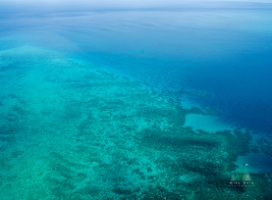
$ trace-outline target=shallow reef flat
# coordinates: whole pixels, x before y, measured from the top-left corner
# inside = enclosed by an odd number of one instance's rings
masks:
[[[19,199],[71,200],[112,199],[141,199],[145,200],[158,199],[249,199],[270,199],[272,191],[272,178],[270,173],[250,173],[250,179],[243,166],[238,166],[234,164],[238,157],[246,155],[255,150],[261,149],[271,156],[271,143],[267,140],[253,140],[251,131],[235,127],[230,130],[218,130],[211,134],[206,130],[197,130],[193,127],[186,126],[186,117],[198,115],[215,117],[211,113],[199,108],[185,108],[163,95],[156,94],[139,82],[112,74],[90,63],[73,58],[56,51],[29,46],[23,46],[1,51],[0,72],[0,110],[0,146],[1,150],[0,163],[0,191],[2,200]],[[242,178],[233,178],[233,172],[242,173]],[[247,180],[251,185],[237,185]],[[247,179],[243,178],[246,173]]]

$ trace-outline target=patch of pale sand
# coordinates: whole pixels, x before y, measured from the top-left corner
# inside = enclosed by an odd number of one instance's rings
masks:
[[[194,114],[188,114],[186,117],[186,118],[184,126],[193,128],[194,131],[201,130],[210,133],[215,133],[219,131],[224,131],[233,130],[235,127],[222,121],[219,117],[215,116],[206,115]]]
[[[197,183],[201,182],[205,180],[205,176],[202,175],[198,173],[193,172],[189,172],[189,173],[184,174],[180,176],[179,177],[179,181],[187,183],[194,183],[199,182]]]

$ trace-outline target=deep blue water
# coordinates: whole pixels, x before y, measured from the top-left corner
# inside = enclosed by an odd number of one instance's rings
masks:
[[[209,64],[212,66],[205,69],[199,69],[199,74],[193,74],[191,77],[196,79],[191,83],[193,87],[199,87],[214,92],[215,96],[206,99],[205,104],[218,107],[222,110],[223,117],[227,120],[241,126],[247,127],[251,129],[268,133],[271,133],[272,127],[271,121],[272,117],[271,113],[272,109],[271,105],[272,95],[271,87],[272,83],[271,78],[271,63],[270,52],[263,52],[261,55],[257,53],[248,55],[247,54],[243,55],[236,61],[227,60]],[[220,70],[217,66],[223,66]],[[254,46],[250,48],[259,48]]]

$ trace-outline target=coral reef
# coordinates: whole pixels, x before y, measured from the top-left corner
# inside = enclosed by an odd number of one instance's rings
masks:
[[[5,200],[16,199],[46,199],[50,200],[59,199],[73,200],[110,199],[167,199],[171,200],[180,199],[245,199],[249,196],[253,199],[268,199],[271,195],[271,174],[251,174],[251,178],[254,183],[254,187],[244,187],[236,188],[230,187],[231,175],[237,168],[234,163],[238,156],[248,155],[252,151],[256,154],[262,152],[271,157],[271,142],[266,139],[260,139],[253,143],[252,132],[238,129],[218,132],[211,134],[202,130],[195,131],[192,127],[184,127],[186,116],[190,114],[217,115],[218,113],[211,109],[201,109],[197,108],[185,109],[163,93],[153,92],[137,82],[108,73],[91,64],[79,62],[75,59],[69,58],[47,50],[37,50],[39,54],[36,59],[30,60],[25,57],[25,62],[16,63],[16,67],[7,65],[0,70],[0,76],[11,77],[17,75],[18,79],[11,84],[5,79],[0,81],[7,84],[8,89],[1,93],[0,147],[1,151],[0,166],[0,185],[1,199]],[[14,54],[10,52],[2,53],[16,61],[19,55],[31,52],[35,55],[33,48],[23,47],[16,50]],[[206,92],[197,91],[193,94],[207,96]]]

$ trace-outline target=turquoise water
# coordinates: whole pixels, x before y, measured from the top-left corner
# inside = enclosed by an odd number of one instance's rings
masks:
[[[272,160],[272,105],[271,79],[272,69],[272,18],[269,10],[239,9],[220,10],[198,9],[181,10],[138,10],[82,12],[53,12],[37,16],[32,14],[12,15],[1,15],[0,24],[0,143],[1,152],[0,163],[0,183],[1,199],[74,199],[215,199],[269,199],[272,195],[272,176],[271,172]]]

